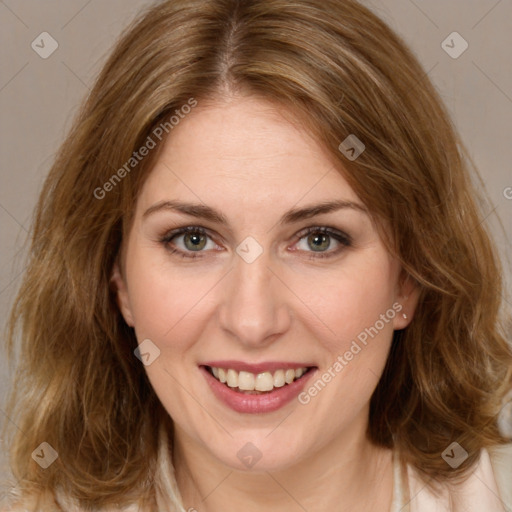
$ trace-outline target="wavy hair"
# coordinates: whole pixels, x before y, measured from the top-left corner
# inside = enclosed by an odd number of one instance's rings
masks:
[[[470,172],[473,166],[439,96],[414,55],[382,20],[354,0],[167,0],[149,7],[128,27],[105,64],[61,148],[45,182],[35,211],[27,269],[10,317],[6,346],[11,362],[18,342],[21,350],[7,410],[11,468],[17,483],[18,496],[41,496],[34,510],[50,510],[44,496],[72,497],[84,511],[131,504],[148,509],[184,510],[173,474],[171,455],[172,421],[154,393],[141,363],[133,354],[138,341],[121,316],[109,278],[132,220],[134,202],[161,144],[113,183],[112,179],[161,123],[193,98],[199,103],[232,94],[248,94],[272,101],[301,121],[323,146],[377,223],[389,251],[402,263],[405,275],[421,289],[415,317],[407,328],[395,333],[386,367],[371,400],[368,436],[376,444],[395,449],[403,462],[411,463],[429,483],[455,480],[478,461],[480,449],[507,442],[497,427],[497,414],[512,383],[512,353],[500,320],[501,282],[499,262],[484,226]],[[449,468],[440,455],[453,440],[459,442],[470,456],[458,469]],[[30,455],[44,441],[58,451],[58,459],[43,472]],[[353,133],[367,146],[364,152],[353,162],[339,150],[340,143]]]

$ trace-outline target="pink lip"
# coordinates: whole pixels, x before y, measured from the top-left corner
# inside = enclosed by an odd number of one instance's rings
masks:
[[[212,361],[201,363],[201,365],[226,369],[232,369],[238,372],[244,371],[256,374],[268,371],[275,371],[281,369],[287,370],[288,369],[297,369],[305,367],[312,367],[316,365],[310,363],[292,362],[280,362],[272,361],[255,364],[246,363],[242,361],[228,360],[223,360],[219,361]]]
[[[246,394],[238,392],[217,380],[208,370],[205,366],[199,366],[215,396],[221,401],[236,412],[257,414],[273,412],[284,406],[298,396],[305,386],[307,382],[316,372],[316,368],[312,369],[297,380],[280,388],[275,388],[272,392],[259,395]],[[292,368],[301,368],[300,364]],[[228,368],[237,369],[229,365]],[[283,369],[285,367],[281,366],[279,368]],[[270,369],[267,365],[265,368]]]

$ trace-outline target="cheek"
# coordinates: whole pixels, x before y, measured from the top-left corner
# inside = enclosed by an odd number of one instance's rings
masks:
[[[339,265],[328,268],[302,266],[294,271],[284,271],[282,277],[300,300],[290,299],[295,305],[295,316],[331,356],[342,354],[349,349],[352,341],[374,325],[381,315],[391,308],[393,298],[394,280],[393,266],[386,253],[376,247],[351,256],[340,261]],[[172,339],[173,350],[184,350],[192,340],[201,338],[202,325],[223,295],[222,288],[230,280],[222,281],[223,270],[211,268],[202,269],[171,264],[164,255],[144,246],[134,246],[126,265],[128,281],[130,285],[130,300],[138,339],[150,338],[163,348]],[[392,325],[387,323],[381,335],[389,338],[392,331]],[[300,329],[300,325],[294,325],[293,329]]]
[[[362,255],[356,255],[341,262],[338,269],[332,272],[317,272],[312,276],[303,275],[297,280],[296,287],[297,295],[301,297],[318,319],[318,329],[317,336],[332,355],[344,352],[350,348],[351,342],[361,334],[361,339],[365,339],[363,334],[377,324],[380,338],[390,339],[393,329],[392,319],[396,313],[392,308],[394,298],[396,270],[393,263],[383,251],[376,249]],[[385,320],[380,320],[383,314]]]
[[[309,403],[319,417],[330,416],[335,427],[354,419],[368,403],[381,375],[386,362],[393,334],[393,319],[398,313],[393,307],[395,287],[396,267],[385,254],[376,251],[365,258],[359,258],[349,262],[336,273],[316,281],[315,293],[310,294],[314,309],[322,321],[314,335],[322,344],[325,356],[322,360],[322,366],[316,378],[304,392],[301,399],[303,404]],[[342,408],[332,405],[343,404]]]
[[[139,342],[146,338],[150,338],[162,348],[172,339],[173,350],[179,349],[187,344],[189,339],[194,339],[194,328],[200,333],[199,316],[204,315],[204,308],[208,301],[208,293],[214,286],[218,278],[213,272],[201,274],[190,269],[185,269],[170,265],[165,255],[157,254],[154,249],[134,248],[126,267],[131,307],[134,319],[135,329]],[[185,337],[183,330],[188,333]]]

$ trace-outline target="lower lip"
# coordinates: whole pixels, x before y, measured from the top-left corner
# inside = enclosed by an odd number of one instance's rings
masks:
[[[238,392],[217,380],[203,365],[199,368],[203,373],[215,396],[233,410],[242,413],[251,413],[255,414],[272,412],[277,410],[284,406],[298,396],[304,388],[306,383],[315,372],[316,368],[310,369],[304,376],[290,384],[286,384],[280,388],[274,388],[273,392],[255,395]]]

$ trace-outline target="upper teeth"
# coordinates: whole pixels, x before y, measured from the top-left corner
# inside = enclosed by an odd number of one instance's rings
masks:
[[[286,370],[282,369],[278,370],[273,373],[267,371],[256,375],[252,373],[244,371],[238,372],[232,369],[227,369],[212,367],[212,373],[220,382],[225,383],[232,388],[238,388],[245,391],[270,391],[275,387],[281,387],[292,382],[300,377],[307,371],[307,367]]]

